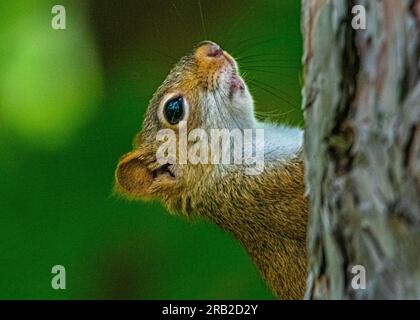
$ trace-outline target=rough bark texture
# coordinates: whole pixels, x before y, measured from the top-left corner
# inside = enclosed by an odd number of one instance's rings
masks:
[[[308,235],[309,271],[306,299],[368,299],[420,298],[420,70],[419,62],[420,44],[420,0],[353,1],[349,0],[303,0],[302,12],[303,16],[305,81],[304,95],[305,129],[305,159],[307,187],[310,199],[310,219]],[[366,9],[367,30],[355,30],[351,27],[352,7],[361,3]],[[352,289],[353,265],[363,265],[366,270],[366,289]]]

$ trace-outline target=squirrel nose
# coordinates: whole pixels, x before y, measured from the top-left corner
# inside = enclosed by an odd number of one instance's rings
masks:
[[[223,51],[221,47],[217,44],[213,42],[209,41],[205,41],[201,43],[202,48],[203,47],[205,47],[207,54],[208,57],[212,57],[215,58],[220,57],[223,53]]]
[[[223,53],[223,51],[219,45],[212,43],[214,44],[210,44],[208,50],[208,54],[207,52],[208,57],[218,57],[222,55]]]

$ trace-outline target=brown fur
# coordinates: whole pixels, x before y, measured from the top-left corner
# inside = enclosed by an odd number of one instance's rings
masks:
[[[214,222],[225,230],[232,233],[239,242],[245,247],[270,287],[280,299],[303,299],[306,277],[306,249],[307,201],[304,195],[304,170],[301,152],[296,153],[293,158],[267,161],[263,174],[250,176],[245,174],[243,165],[186,164],[178,164],[172,167],[175,178],[169,174],[156,171],[160,166],[156,161],[156,152],[158,144],[155,140],[157,130],[171,126],[161,123],[157,115],[162,97],[169,92],[180,92],[188,99],[190,108],[188,120],[188,128],[218,128],[228,125],[232,127],[242,126],[235,121],[226,121],[232,113],[219,105],[211,106],[203,105],[201,96],[218,90],[218,70],[226,65],[226,60],[206,58],[207,41],[197,47],[193,52],[182,59],[157,91],[150,103],[141,132],[136,139],[134,150],[121,158],[116,171],[116,186],[119,191],[131,198],[138,199],[156,198],[161,200],[168,209],[186,215],[196,214]],[[248,126],[247,115],[250,111],[245,109],[238,111],[238,117],[245,119],[243,126]],[[218,108],[215,113],[211,108]]]

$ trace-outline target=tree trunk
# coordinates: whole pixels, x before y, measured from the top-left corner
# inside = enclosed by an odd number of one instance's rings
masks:
[[[419,62],[420,48],[420,0],[353,1],[349,0],[303,0],[303,29],[305,40],[304,56],[305,76],[304,96],[305,128],[305,155],[306,179],[310,202],[310,217],[308,235],[309,271],[306,299],[391,299],[420,298],[420,70]],[[366,30],[352,28],[352,20],[356,15],[351,12],[354,5],[362,5],[366,10]],[[365,270],[366,288],[363,287],[363,274],[361,270]]]

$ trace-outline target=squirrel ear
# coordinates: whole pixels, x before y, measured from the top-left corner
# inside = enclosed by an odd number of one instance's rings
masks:
[[[146,197],[150,195],[149,187],[151,186],[153,179],[152,172],[148,169],[144,163],[140,158],[140,150],[135,150],[123,156],[120,160],[117,167],[115,175],[116,185],[118,190],[122,191],[130,196],[137,197]]]

